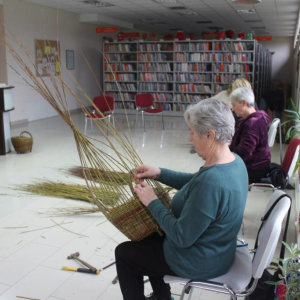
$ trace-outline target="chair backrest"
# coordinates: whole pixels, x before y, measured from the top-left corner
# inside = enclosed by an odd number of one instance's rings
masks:
[[[284,159],[282,165],[285,171],[288,173],[290,179],[291,177],[294,169],[299,155],[299,151],[300,139],[298,138],[293,138],[289,144],[285,154]]]
[[[264,269],[267,268],[273,258],[274,253],[278,242],[282,226],[282,222],[284,218],[287,213],[290,206],[290,199],[287,197],[283,197],[275,206],[270,214],[268,218],[264,223],[262,228],[260,232],[259,239],[258,247],[253,261],[253,267],[252,271],[253,275],[253,278],[258,279],[262,276]],[[266,208],[265,213],[280,196],[286,194],[280,190],[276,190],[271,196]]]
[[[135,98],[136,100],[136,106],[139,107],[143,108],[144,107],[149,107],[153,106],[153,98],[151,94],[137,94]]]
[[[103,112],[112,111],[114,110],[114,101],[113,97],[107,96],[95,96],[93,100],[94,106],[96,106],[97,107],[99,111]]]
[[[269,147],[273,147],[275,140],[276,135],[278,126],[280,124],[280,120],[279,118],[275,118],[272,122],[269,128],[268,133],[268,143]]]

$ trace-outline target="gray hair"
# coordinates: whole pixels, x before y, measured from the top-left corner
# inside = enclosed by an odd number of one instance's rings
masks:
[[[230,100],[236,100],[240,103],[241,103],[245,100],[247,102],[247,106],[250,107],[250,106],[254,106],[255,101],[254,94],[251,88],[247,87],[240,87],[233,91],[230,95]]]
[[[198,136],[201,137],[206,134],[209,130],[213,130],[216,136],[216,140],[221,144],[229,145],[231,142],[234,133],[235,121],[232,113],[230,109],[226,104],[219,100],[213,98],[209,98],[201,101],[194,105],[189,106],[185,112],[184,117],[187,124],[192,123],[195,131]]]

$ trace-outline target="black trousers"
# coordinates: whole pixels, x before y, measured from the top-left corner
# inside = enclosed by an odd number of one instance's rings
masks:
[[[123,243],[117,246],[115,252],[117,272],[120,285],[124,300],[145,300],[143,276],[148,276],[154,293],[157,300],[170,300],[171,296],[170,286],[164,282],[163,277],[165,275],[172,275],[177,276],[170,268],[165,259],[163,251],[163,245],[164,237],[156,236],[156,235],[149,238],[136,242],[131,241]]]
[[[270,168],[269,167],[264,169],[258,170],[253,170],[247,169],[249,178],[249,183],[261,183],[261,179],[264,178],[266,178],[268,173],[270,172]]]

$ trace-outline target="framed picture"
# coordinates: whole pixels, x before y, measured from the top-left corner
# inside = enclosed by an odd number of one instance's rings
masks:
[[[35,40],[35,58],[37,70],[37,75],[38,77],[43,76],[55,76],[59,74],[60,74],[60,64],[59,60],[60,54],[60,49],[59,42],[54,40]]]
[[[66,50],[66,68],[69,70],[74,70],[75,68],[74,55],[74,51],[72,50]]]

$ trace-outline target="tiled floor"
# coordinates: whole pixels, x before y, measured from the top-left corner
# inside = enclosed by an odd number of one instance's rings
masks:
[[[100,269],[114,261],[114,250],[117,244],[126,240],[125,236],[109,223],[101,213],[77,216],[58,215],[65,207],[90,206],[78,201],[43,197],[25,194],[13,189],[18,185],[35,181],[51,180],[69,183],[84,183],[84,181],[66,174],[65,169],[80,164],[72,133],[59,117],[48,119],[12,127],[12,136],[18,135],[24,130],[29,131],[34,137],[33,153],[18,154],[14,151],[0,158],[0,300],[20,299],[17,296],[37,299],[60,300],[122,300],[118,283],[113,286],[112,281],[116,275],[115,265],[103,271],[98,276],[61,270],[62,266],[80,266],[76,261],[68,260],[67,256],[76,251],[80,252],[80,257]],[[132,141],[141,158],[145,163],[178,170],[192,172],[197,171],[204,162],[195,154],[190,154],[190,145],[188,141],[188,128],[181,117],[165,117],[165,130],[163,132],[159,117],[154,124],[152,117],[146,120],[146,134],[142,132],[139,121],[137,130],[134,126],[135,117],[131,116],[129,122],[132,128]],[[244,238],[252,245],[256,234],[261,214],[271,193],[254,190],[249,194],[244,221]],[[192,299],[202,300],[215,299],[219,300],[228,299],[228,296],[199,291],[194,293]],[[295,242],[295,214],[292,213],[288,242]],[[73,115],[76,126],[83,132],[84,123],[83,114],[77,113]],[[178,286],[171,286],[175,299],[179,299],[178,295],[182,289]],[[278,161],[278,146],[273,147],[273,161]],[[118,119],[125,127],[126,123],[122,115],[117,115]],[[146,294],[151,292],[150,285],[145,283]],[[101,139],[101,135],[94,130],[94,137]],[[87,134],[92,135],[90,127]]]

